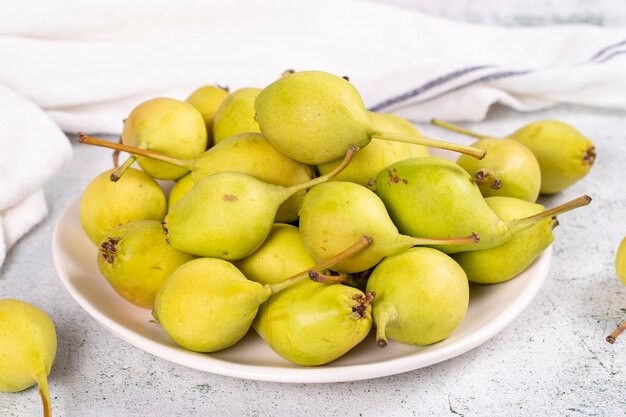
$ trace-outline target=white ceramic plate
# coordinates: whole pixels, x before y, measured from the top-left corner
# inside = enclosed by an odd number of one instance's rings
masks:
[[[291,364],[277,355],[252,331],[235,346],[216,353],[202,354],[185,350],[179,347],[170,339],[159,325],[152,323],[150,311],[133,306],[119,296],[99,273],[96,263],[97,249],[84,234],[79,219],[79,202],[77,198],[65,208],[58,219],[53,236],[53,256],[55,265],[62,282],[74,299],[95,319],[119,337],[140,349],[167,360],[189,367],[218,374],[254,380],[299,383],[314,383],[348,381],[380,377],[405,372],[434,364],[459,355],[487,341],[515,319],[532,300],[547,276],[551,258],[551,248],[547,249],[523,274],[508,282],[489,286],[471,286],[470,306],[465,319],[450,337],[441,342],[425,347],[412,346],[391,341],[384,350],[376,346],[372,335],[345,356],[327,365],[309,368]]]

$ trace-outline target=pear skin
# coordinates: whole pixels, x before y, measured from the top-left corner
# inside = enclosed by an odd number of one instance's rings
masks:
[[[189,173],[176,181],[174,185],[170,191],[168,198],[168,211],[179,201],[181,200],[194,185],[193,179],[191,173]]]
[[[215,114],[213,125],[213,133],[214,143],[216,144],[229,137],[240,133],[249,132],[260,132],[259,126],[255,119],[254,103],[256,98],[261,90],[257,88],[242,88],[229,95],[222,103]]]
[[[156,98],[140,104],[133,110],[125,121],[122,136],[122,142],[126,145],[166,153],[173,157],[184,159],[191,159],[197,157],[205,151],[207,146],[207,133],[204,120],[198,110],[189,103],[174,99],[166,98]],[[156,178],[170,180],[178,179],[189,171],[185,168],[139,156],[136,160],[145,172]]]
[[[525,270],[554,239],[553,230],[556,221],[549,218],[541,221],[524,230],[515,233],[512,238],[501,245],[488,249],[453,254],[452,256],[465,271],[469,280],[476,283],[489,284],[503,282],[515,277]],[[510,197],[489,197],[484,200],[501,220],[506,221],[527,217],[544,211],[545,209],[542,205]]]
[[[358,289],[339,284],[329,285],[308,281],[304,281],[271,296],[261,307],[253,324],[254,329],[273,350],[285,359],[302,366],[316,366],[328,363],[342,356],[363,340],[372,326],[371,309],[371,293],[369,299]]]
[[[577,130],[568,124],[555,120],[542,120],[527,125],[512,133],[509,137],[523,144],[531,150],[539,162],[542,180],[540,192],[544,194],[555,194],[570,186],[587,175],[596,158],[596,150],[591,140],[584,136]]]
[[[171,338],[181,347],[198,352],[212,352],[224,349],[234,344],[245,335],[257,313],[258,308],[272,293],[268,287],[249,280],[232,264],[223,260],[212,258],[200,258],[189,262],[176,269],[163,284],[155,299],[154,315]]]
[[[47,378],[53,365],[56,354],[57,342],[56,333],[53,322],[47,314],[32,305],[22,301],[13,299],[0,299],[0,392],[16,392],[24,390],[38,383],[45,417],[51,417],[51,405]]]
[[[228,95],[228,90],[229,89],[213,85],[206,85],[195,90],[185,101],[196,108],[203,117],[207,131],[207,144],[209,148],[213,143],[213,121],[217,110]]]
[[[622,284],[626,286],[626,238],[624,238],[620,244],[617,251],[615,261],[615,267],[616,273]]]
[[[116,182],[111,182],[110,176],[114,170],[109,170],[97,176],[88,186],[82,196],[80,204],[80,219],[82,227],[89,238],[97,246],[107,233],[116,226],[137,220],[162,220],[165,216],[167,209],[166,198],[161,188],[155,180],[144,172],[131,168]]]
[[[194,258],[193,256],[177,250],[168,243],[159,221],[149,220],[144,220],[124,224],[115,228],[108,233],[100,244],[97,259],[98,268],[115,291],[125,299],[133,304],[143,308],[152,308],[156,294],[164,281],[175,269]]]
[[[404,343],[416,345],[428,345],[447,338],[462,321],[466,313],[469,302],[469,285],[463,269],[450,257],[434,249],[428,248],[412,248],[397,254],[387,257],[374,269],[368,281],[367,290],[376,294],[373,304],[373,317],[377,330],[376,334],[377,344],[381,347],[386,347],[388,338]]]
[[[486,157],[480,160],[466,155],[459,156],[457,163],[475,179],[481,192],[484,197],[494,196],[513,197],[533,202],[537,199],[541,185],[541,170],[538,162],[533,153],[521,143],[511,139],[482,138],[471,145],[487,150]]]
[[[373,139],[366,147],[357,153],[349,166],[334,179],[334,180],[352,182],[366,186],[374,180],[378,172],[386,166],[403,159],[429,155],[428,149],[423,146],[407,143],[386,141],[377,139]],[[420,135],[419,131],[409,122],[397,116],[368,112],[369,117],[377,123],[384,130],[397,133],[405,133],[413,135]],[[317,166],[320,173],[324,174],[331,171],[341,162],[341,158]]]

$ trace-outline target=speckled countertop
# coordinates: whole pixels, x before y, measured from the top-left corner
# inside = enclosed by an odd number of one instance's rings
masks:
[[[496,106],[476,129],[502,136],[530,121],[553,117],[573,124],[594,140],[599,157],[589,176],[558,196],[542,199],[545,205],[553,205],[587,192],[594,200],[590,206],[562,216],[560,227],[555,230],[554,256],[549,276],[533,302],[510,326],[484,344],[460,356],[429,367],[389,377],[353,382],[329,384],[285,384],[242,380],[189,369],[152,356],[115,337],[93,319],[69,296],[56,275],[51,256],[52,230],[61,210],[86,187],[91,179],[110,165],[109,153],[73,142],[75,154],[70,164],[46,185],[46,195],[51,214],[12,249],[0,273],[0,294],[31,301],[51,315],[58,331],[58,354],[49,381],[55,415],[72,417],[135,416],[407,416],[418,415],[505,416],[613,416],[626,415],[626,337],[609,346],[604,337],[620,322],[626,319],[626,290],[614,275],[613,260],[618,244],[626,232],[626,139],[626,113],[563,106],[532,114],[521,114]],[[36,388],[17,394],[0,394],[0,416],[38,416],[41,410]],[[440,9],[421,1],[412,6],[441,15]],[[425,125],[422,130],[452,138]],[[597,4],[617,6],[624,3],[604,1]],[[590,1],[576,1],[587,6]],[[469,2],[462,2],[469,11]]]

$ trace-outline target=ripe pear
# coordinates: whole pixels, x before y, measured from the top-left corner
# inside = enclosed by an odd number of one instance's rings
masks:
[[[434,249],[428,248],[412,248],[397,254],[387,257],[374,269],[368,281],[367,290],[376,294],[376,298],[373,303],[373,315],[376,328],[376,341],[379,347],[386,347],[389,338],[404,343],[418,345],[428,345],[447,338],[462,321],[466,313],[469,301],[469,285],[463,269],[450,257]]]
[[[212,85],[206,85],[195,90],[185,101],[196,108],[203,117],[207,131],[207,142],[209,148],[213,143],[213,123],[216,111],[227,97],[229,92],[228,88]]]
[[[54,324],[47,314],[30,304],[19,300],[5,298],[0,300],[0,392],[18,392],[38,384],[45,417],[51,417],[52,412],[47,378],[53,365],[56,353],[57,342]]]
[[[263,134],[277,149],[293,159],[306,164],[317,165],[332,161],[341,157],[349,146],[365,147],[372,139],[390,140],[443,148],[471,154],[479,158],[484,157],[484,151],[476,148],[429,139],[419,136],[384,131],[370,118],[360,95],[347,79],[319,71],[302,71],[284,76],[262,90],[255,101],[256,119]]]
[[[189,103],[169,98],[157,98],[142,103],[133,110],[125,121],[122,136],[122,141],[124,145],[160,152],[164,152],[176,158],[189,159],[197,157],[207,149],[207,133],[204,120],[198,110]],[[163,179],[177,179],[188,173],[187,169],[151,159],[138,156],[137,161],[145,172],[156,178]],[[121,176],[130,164],[126,163],[117,170],[113,179]],[[135,157],[133,156],[128,160],[132,163]]]
[[[626,236],[620,244],[617,251],[615,261],[615,267],[616,273],[622,284],[626,286]],[[617,338],[626,330],[626,321],[625,321],[615,329],[610,335],[606,337],[607,342],[613,344]]]
[[[99,247],[97,258],[97,264],[100,271],[115,291],[132,304],[145,308],[152,308],[155,296],[160,287],[167,277],[178,267],[194,258],[193,256],[180,251],[171,246],[164,235],[160,222],[152,220],[144,220],[127,223],[112,229],[102,241]]]
[[[439,240],[419,238],[400,234],[388,215],[383,202],[370,190],[360,185],[349,182],[332,181],[315,186],[305,195],[302,206],[299,225],[301,235],[309,253],[316,261],[320,261],[335,253],[360,236],[364,235],[372,237],[372,244],[361,252],[335,265],[332,270],[348,273],[354,273],[366,270],[374,266],[385,257],[402,251],[416,245],[423,245],[476,242],[477,238],[473,235],[466,238]]]
[[[211,175],[203,179],[194,186],[183,199],[174,206],[164,219],[163,226],[173,246],[182,251],[200,256],[215,257],[228,260],[236,260],[248,256],[260,246],[268,235],[274,222],[278,208],[290,197],[300,191],[329,180],[348,164],[355,149],[350,149],[343,164],[331,173],[294,186],[286,187],[265,182],[245,174],[234,172],[222,172]]]
[[[312,271],[307,269],[276,284],[262,284],[249,280],[232,264],[224,260],[213,258],[198,258],[178,267],[163,284],[156,297],[153,315],[172,339],[179,345],[187,349],[199,352],[212,352],[227,348],[235,343],[245,335],[257,313],[259,306],[275,293],[303,281]],[[320,270],[329,267],[336,262],[361,250],[372,242],[368,238],[362,237],[343,251],[317,266]]]
[[[121,150],[168,162],[191,170],[193,182],[197,183],[207,176],[220,172],[241,172],[270,183],[286,186],[291,186],[307,181],[313,177],[313,170],[307,165],[299,163],[287,157],[271,145],[260,133],[241,133],[222,141],[195,159],[191,160],[182,160],[163,154],[125,146],[82,135],[80,141],[88,144]],[[278,210],[276,222],[291,222],[297,220],[299,209],[304,191],[300,191],[288,199]]]
[[[166,198],[160,186],[154,179],[144,172],[130,168],[118,182],[112,182],[109,178],[113,170],[109,170],[97,176],[88,186],[81,197],[80,208],[80,220],[85,233],[94,244],[98,245],[107,233],[116,226],[136,220],[162,220],[165,216],[167,209]]]
[[[455,163],[441,158],[431,157],[423,157],[400,161],[387,167],[380,172],[374,185],[376,193],[384,203],[392,220],[401,233],[412,236],[426,236],[436,238],[445,238],[476,233],[480,238],[480,242],[472,244],[432,245],[444,252],[449,253],[487,249],[503,244],[514,234],[531,226],[541,220],[588,204],[592,200],[586,195],[536,215],[510,221],[502,221],[486,203],[474,181],[468,173]]]
[[[264,284],[274,284],[288,276],[292,276],[298,272],[313,267],[316,263],[308,253],[297,227],[291,225],[276,223],[272,227],[270,232],[263,244],[254,252],[247,257],[234,262],[235,266],[249,279]]]
[[[525,270],[554,239],[553,229],[558,223],[556,219],[546,218],[526,229],[515,233],[512,238],[501,245],[488,249],[457,253],[451,256],[464,270],[469,281],[484,284],[489,284],[503,282],[513,278]],[[542,205],[510,197],[487,197],[485,201],[501,221],[511,221],[543,212],[545,209]]]
[[[304,281],[271,296],[261,307],[253,324],[255,330],[272,349],[282,357],[296,364],[306,366],[316,366],[326,364],[342,356],[363,340],[370,330],[372,324],[371,303],[374,298],[374,293],[365,294],[358,289],[341,284],[329,285],[308,281]]]
[[[471,145],[487,150],[487,155],[480,161],[462,154],[456,162],[473,177],[478,185],[481,192],[484,197],[494,196],[513,197],[533,202],[537,199],[541,185],[541,172],[539,164],[533,153],[521,143],[511,139],[482,138]]]
[[[352,182],[365,186],[375,179],[377,173],[386,166],[397,161],[409,158],[429,155],[428,149],[423,146],[406,143],[386,141],[377,139],[373,139],[368,145],[355,155],[350,165],[333,180]],[[420,135],[419,131],[409,122],[397,116],[389,114],[383,114],[368,112],[369,117],[383,130],[395,133],[414,135]],[[318,171],[322,174],[329,172],[341,162],[341,158],[330,162],[318,165]]]
[[[181,199],[182,199],[193,186],[194,185],[193,180],[191,173],[189,173],[176,181],[170,192],[168,199],[168,211]]]
[[[216,144],[229,137],[240,133],[249,132],[253,132],[260,133],[260,129],[258,124],[255,119],[254,101],[261,90],[257,88],[242,88],[229,95],[223,102],[218,109],[215,115],[213,125],[213,133],[214,143]]]
[[[555,120],[541,120],[522,127],[508,137],[525,145],[535,156],[539,164],[541,172],[541,181],[540,194],[553,194],[563,190],[587,175],[596,158],[596,151],[592,142],[573,127],[563,122]],[[434,119],[432,122],[437,125],[456,132],[481,139],[489,137],[449,123]]]

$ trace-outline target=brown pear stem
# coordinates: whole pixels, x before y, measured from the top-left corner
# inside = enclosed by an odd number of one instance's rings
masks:
[[[299,191],[312,187],[321,183],[325,182],[334,177],[344,170],[349,164],[351,162],[354,155],[360,148],[356,146],[350,146],[347,151],[345,156],[341,163],[330,172],[328,174],[312,179],[308,181],[285,188],[285,194],[284,198],[285,200],[291,196]]]
[[[489,136],[482,134],[463,128],[460,126],[447,122],[437,119],[431,119],[432,124],[448,130],[468,136],[481,139],[490,137]]]
[[[606,337],[606,341],[611,344],[613,344],[618,337],[625,331],[626,331],[626,321],[624,321],[621,325],[616,328],[610,335]]]
[[[272,294],[290,286],[310,276],[311,273],[326,269],[331,267],[349,257],[359,252],[372,243],[372,239],[368,236],[362,236],[352,245],[346,249],[332,257],[324,261],[319,263],[312,268],[306,270],[292,276],[283,281],[273,284],[268,285],[269,288]]]
[[[489,185],[491,189],[498,190],[502,188],[502,182],[498,176],[491,170],[484,168],[476,172],[474,176],[474,180],[476,184],[481,185]]]
[[[579,197],[557,206],[550,209],[531,216],[506,222],[511,233],[514,234],[529,227],[538,222],[544,219],[558,215],[589,204],[592,199],[587,194]]]
[[[369,133],[372,138],[391,141],[415,144],[436,148],[448,150],[466,154],[474,157],[481,160],[486,154],[485,150],[471,146],[464,145],[430,138],[423,136],[410,135],[379,130],[375,130]]]
[[[425,238],[402,235],[400,236],[406,236],[407,240],[414,246],[429,245],[457,245],[474,244],[479,242],[480,240],[479,236],[476,233],[472,233],[471,235],[463,237],[443,238]]]
[[[135,155],[131,155],[121,166],[116,167],[116,169],[112,172],[110,176],[110,180],[114,182],[117,182],[121,177],[131,166],[135,161],[136,160],[136,156]]]
[[[315,282],[329,284],[345,283],[348,279],[347,275],[344,274],[340,275],[333,275],[325,274],[321,272],[313,270],[315,271],[310,271],[308,275],[311,280]]]
[[[185,160],[169,156],[165,154],[158,152],[108,141],[96,138],[86,135],[82,132],[78,132],[79,142],[81,143],[127,152],[134,155],[143,156],[192,170],[193,165],[193,160]]]

